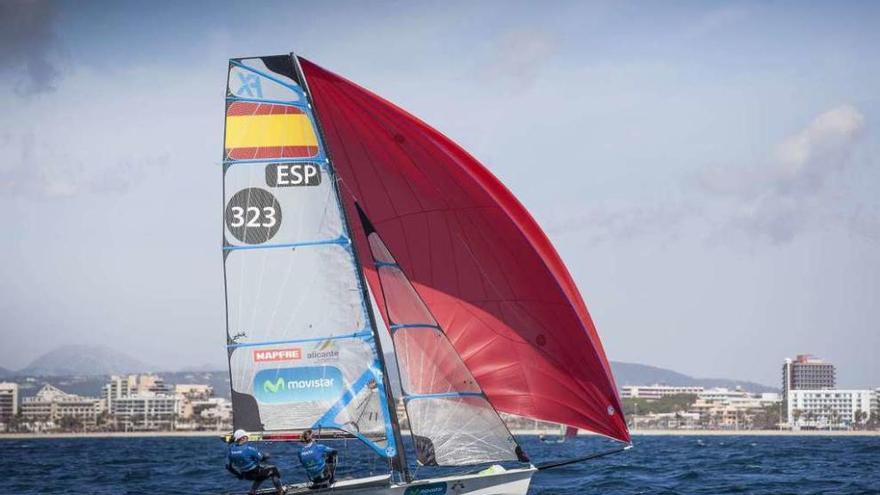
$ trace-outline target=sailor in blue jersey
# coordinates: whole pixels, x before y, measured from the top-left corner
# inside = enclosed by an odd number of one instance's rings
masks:
[[[330,486],[335,482],[335,471],[337,463],[337,451],[324,445],[315,443],[312,430],[305,430],[302,435],[301,440],[304,444],[299,454],[299,459],[306,470],[308,477],[312,483],[312,488],[318,488]]]
[[[249,494],[254,494],[265,479],[271,479],[278,495],[283,495],[284,491],[280,479],[280,474],[276,466],[261,463],[270,457],[248,444],[249,438],[244,430],[239,429],[234,432],[233,441],[228,450],[226,469],[238,478],[253,481]]]

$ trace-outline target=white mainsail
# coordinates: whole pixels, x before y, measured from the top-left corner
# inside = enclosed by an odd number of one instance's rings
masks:
[[[235,426],[259,432],[297,432],[308,428],[336,430],[359,437],[383,457],[394,457],[397,451],[382,362],[365,298],[365,286],[359,272],[328,159],[318,139],[315,120],[301,85],[296,80],[290,57],[237,59],[230,62],[227,95],[224,171],[224,263],[226,287],[228,348]]]

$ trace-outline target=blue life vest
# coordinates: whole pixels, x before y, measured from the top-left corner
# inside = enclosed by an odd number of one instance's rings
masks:
[[[263,455],[255,448],[248,444],[239,445],[233,444],[229,447],[228,454],[228,463],[240,473],[244,473],[258,467],[259,463],[263,458]]]
[[[335,450],[320,444],[312,442],[303,447],[299,454],[300,461],[306,470],[308,476],[312,481],[322,477],[326,463],[326,457],[328,453],[336,452]]]

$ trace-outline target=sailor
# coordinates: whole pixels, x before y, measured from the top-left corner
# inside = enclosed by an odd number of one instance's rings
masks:
[[[284,491],[280,479],[280,473],[274,465],[262,464],[269,458],[269,454],[264,454],[248,443],[249,439],[247,433],[240,429],[234,432],[233,441],[230,445],[228,451],[226,469],[240,479],[253,481],[249,494],[254,495],[264,480],[271,479],[278,495],[283,495]]]
[[[312,483],[312,488],[317,488],[328,487],[335,482],[335,471],[337,464],[337,451],[324,445],[315,442],[313,431],[309,429],[302,433],[301,440],[304,445],[299,454],[299,459],[306,470],[309,479]]]

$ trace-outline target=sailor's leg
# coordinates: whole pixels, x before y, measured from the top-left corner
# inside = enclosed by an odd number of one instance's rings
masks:
[[[337,465],[337,453],[333,453],[328,455],[326,460],[327,466],[329,473],[329,482],[330,484],[334,483],[335,479],[335,472]]]
[[[251,488],[249,492],[251,495],[255,495],[260,486],[265,479],[265,478],[260,477],[256,477],[253,481]]]
[[[279,495],[283,493],[283,490],[281,482],[281,476],[279,471],[276,466],[269,466],[271,469],[269,473],[271,477],[271,480],[276,490]]]

